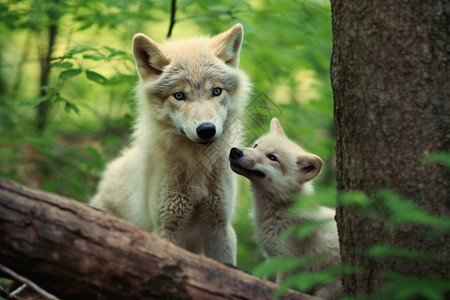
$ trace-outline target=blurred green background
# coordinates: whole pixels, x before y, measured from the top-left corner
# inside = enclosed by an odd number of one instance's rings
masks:
[[[128,142],[134,118],[133,89],[138,79],[131,52],[131,39],[136,32],[143,32],[159,43],[165,40],[169,26],[171,1],[85,0],[36,0],[14,1],[0,0],[0,176],[12,179],[29,186],[46,190],[85,202],[94,194],[99,177],[106,163],[117,155]],[[267,131],[271,117],[278,117],[288,135],[306,149],[322,157],[326,165],[315,182],[316,189],[331,189],[335,187],[334,168],[334,151],[333,106],[329,72],[332,43],[330,5],[328,1],[285,1],[256,0],[252,1],[208,1],[178,0],[177,4],[176,21],[172,34],[173,39],[204,35],[212,35],[224,31],[237,22],[243,23],[245,34],[240,66],[250,77],[254,86],[247,108],[245,124],[246,132],[245,146],[249,146],[256,137]],[[264,260],[260,249],[253,239],[253,226],[249,215],[251,204],[248,180],[239,177],[239,190],[234,221],[238,242],[238,266],[249,271]]]

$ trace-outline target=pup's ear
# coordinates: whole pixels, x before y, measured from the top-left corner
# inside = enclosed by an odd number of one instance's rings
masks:
[[[270,132],[273,132],[283,136],[286,136],[284,132],[280,122],[277,118],[273,118],[270,123]]]
[[[132,48],[137,70],[141,80],[144,81],[155,77],[161,74],[164,67],[170,63],[169,59],[158,44],[144,34],[139,33],[134,36]]]
[[[321,158],[316,155],[308,153],[301,153],[297,158],[297,165],[300,173],[299,178],[300,183],[303,183],[308,181],[312,179],[318,175],[322,167],[323,163],[321,159]]]
[[[239,63],[239,55],[243,39],[243,29],[242,25],[238,23],[232,27],[227,31],[220,34],[210,39],[210,45],[213,50],[218,58],[222,59],[226,63],[234,67],[238,67]]]

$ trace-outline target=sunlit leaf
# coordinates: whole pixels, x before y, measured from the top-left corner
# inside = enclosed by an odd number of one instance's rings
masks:
[[[52,67],[70,68],[74,67],[73,66],[73,63],[68,61],[63,61],[61,60],[62,58],[61,59],[57,61],[52,63],[51,66]]]
[[[100,55],[89,54],[85,54],[84,53],[83,58],[87,59],[91,59],[97,61],[104,60],[105,58],[104,56]]]
[[[96,49],[95,48],[79,46],[75,46],[74,48],[70,49],[69,54],[72,56],[76,54],[82,53],[88,51],[92,51],[90,50],[96,51]]]
[[[130,54],[124,51],[120,50],[119,50],[106,46],[102,47],[111,53],[109,55],[108,57],[111,58],[109,57],[120,56],[127,56]]]
[[[62,68],[69,68],[73,67],[73,63],[66,61],[60,64],[61,69]]]
[[[65,71],[64,71],[60,73],[59,78],[64,80],[78,75],[82,73],[82,70],[80,69],[70,69]]]
[[[90,80],[103,85],[107,83],[107,79],[102,75],[96,72],[92,71],[86,70],[86,77]]]

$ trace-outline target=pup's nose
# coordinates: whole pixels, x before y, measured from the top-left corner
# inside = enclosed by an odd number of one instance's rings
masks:
[[[203,123],[199,125],[196,130],[198,136],[202,139],[209,139],[215,136],[216,130],[216,128],[214,124],[210,123]]]
[[[243,153],[241,149],[236,147],[232,147],[234,148],[231,148],[229,156],[232,159],[237,159],[243,157]]]

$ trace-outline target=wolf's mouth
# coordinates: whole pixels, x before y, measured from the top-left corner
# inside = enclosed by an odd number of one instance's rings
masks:
[[[214,140],[210,140],[212,141],[197,142],[197,144],[202,144],[200,145],[208,146],[214,143]]]
[[[253,170],[247,169],[233,163],[231,163],[230,166],[232,170],[236,173],[244,176],[255,175],[258,177],[264,178],[266,175],[265,173],[259,170]]]
[[[189,140],[197,144],[203,145],[204,146],[208,146],[214,143],[215,140],[198,141],[192,141],[188,136],[183,129],[180,129],[180,133],[183,135]]]

